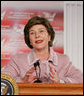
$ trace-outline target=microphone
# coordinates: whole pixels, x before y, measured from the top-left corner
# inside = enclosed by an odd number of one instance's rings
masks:
[[[38,77],[36,81],[33,82],[35,83],[42,83],[42,81],[40,79],[40,74],[41,70],[40,67],[40,63],[38,61],[35,63],[34,64],[35,69],[36,73],[37,78]],[[39,78],[38,76],[36,68],[38,65],[39,69]]]

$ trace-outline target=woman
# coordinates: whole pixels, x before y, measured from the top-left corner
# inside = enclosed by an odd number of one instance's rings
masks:
[[[36,16],[37,17],[32,17],[28,22],[25,27],[24,30],[25,43],[26,43],[28,47],[32,49],[30,52],[16,55],[6,67],[2,69],[2,74],[6,74],[11,76],[13,78],[18,82],[27,82],[31,83],[35,82],[52,83],[83,83],[83,75],[81,71],[75,68],[69,60],[68,56],[63,54],[61,54],[54,52],[52,47],[55,34],[55,33],[53,29],[48,20],[42,17],[38,17]]]

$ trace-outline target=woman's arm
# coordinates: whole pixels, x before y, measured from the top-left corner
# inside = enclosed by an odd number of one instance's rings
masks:
[[[12,61],[11,62],[5,66],[1,68],[1,74],[5,74],[11,77],[15,80],[16,80],[20,73],[20,71],[18,67],[14,58],[10,60]]]
[[[64,77],[65,79],[64,80],[65,83],[83,83],[83,73],[81,72],[82,71],[76,68],[76,67],[72,64],[72,62],[70,62],[70,60],[69,60],[68,56],[65,57],[67,58],[68,62],[67,64],[65,64],[65,74],[64,74]],[[66,61],[66,60],[65,60]],[[66,63],[66,62],[65,63]]]

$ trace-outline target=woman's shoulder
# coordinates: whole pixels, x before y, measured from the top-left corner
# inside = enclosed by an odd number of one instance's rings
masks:
[[[66,60],[64,61],[69,61],[69,56],[67,54],[55,52],[56,56],[57,54],[58,60],[62,60],[60,61],[64,60],[62,61]]]
[[[56,52],[56,54],[60,57],[66,57],[64,58],[69,57],[67,54]]]
[[[55,49],[51,47],[51,53],[52,53],[54,57],[59,58],[57,59],[63,61],[61,60],[65,61],[63,60],[67,61],[65,60],[69,61],[69,56],[67,54],[61,53],[58,52],[54,50]]]
[[[11,59],[20,59],[23,58],[21,59],[27,58],[27,56],[32,52],[28,51],[30,52],[19,53],[12,56]]]

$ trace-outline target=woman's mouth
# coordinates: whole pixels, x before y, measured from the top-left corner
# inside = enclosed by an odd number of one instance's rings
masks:
[[[43,40],[38,40],[34,42],[37,44],[39,44],[43,42]]]

